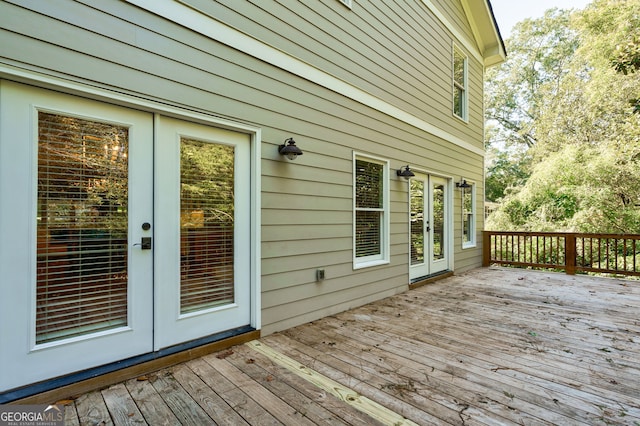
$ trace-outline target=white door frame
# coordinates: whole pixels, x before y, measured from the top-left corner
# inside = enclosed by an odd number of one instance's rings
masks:
[[[261,129],[255,126],[148,100],[104,89],[5,65],[0,65],[0,93],[3,89],[3,84],[14,84],[10,81],[28,84],[45,89],[53,89],[61,92],[80,96],[88,100],[106,101],[112,104],[127,108],[133,108],[152,113],[157,113],[167,116],[215,127],[227,129],[247,134],[250,138],[250,185],[251,189],[250,234],[251,241],[249,259],[251,269],[250,276],[250,326],[258,331],[261,327],[261,216],[260,212],[261,198]],[[0,245],[0,264],[10,265],[20,254],[29,253],[35,248],[35,229],[29,239],[17,235],[12,238],[14,246]],[[13,303],[32,303],[27,294],[21,292],[16,296],[18,300],[12,297],[0,297],[0,310],[9,309]],[[14,189],[11,181],[6,179],[10,174],[10,168],[4,168],[4,179],[0,179],[0,196],[4,196]],[[0,352],[0,364],[8,368],[15,368],[17,362]],[[14,294],[15,288],[11,287],[9,282],[0,282],[0,290],[6,295]],[[28,380],[21,383],[0,383],[0,393],[15,386],[30,384]],[[15,324],[0,323],[0,337],[4,337]],[[1,155],[11,155],[12,150],[8,143],[0,144]],[[26,332],[20,339],[28,346],[29,337]],[[36,179],[33,175],[37,169],[37,165],[31,164],[32,181]],[[35,272],[29,272],[30,280],[35,280]],[[34,264],[35,260],[31,255],[30,263]],[[138,235],[131,238],[137,239]]]
[[[155,144],[154,201],[155,233],[154,253],[156,257],[154,264],[154,303],[156,315],[154,315],[154,351],[181,343],[247,325],[246,318],[250,318],[251,294],[245,283],[250,282],[250,269],[246,267],[246,259],[251,247],[250,222],[249,169],[249,137],[245,134],[156,115],[155,122]],[[234,302],[220,306],[186,314],[180,313],[180,266],[181,241],[180,236],[180,145],[182,137],[234,147],[234,187],[236,192],[234,199],[234,292]]]
[[[450,245],[453,240],[452,235],[451,222],[448,218],[452,216],[451,208],[452,204],[449,192],[450,183],[447,179],[432,175],[429,175],[428,179],[429,185],[428,189],[429,217],[430,222],[429,243],[429,273],[430,275],[442,272],[448,270],[450,265]],[[434,189],[437,183],[442,183],[444,187],[443,190],[443,207],[444,211],[443,218],[443,229],[442,242],[445,246],[443,250],[443,258],[438,260],[434,260],[434,220],[435,215],[434,213],[435,199]]]
[[[152,274],[153,260],[151,254],[132,246],[144,236],[140,224],[152,220],[152,162],[144,159],[153,142],[152,114],[14,83],[2,81],[0,85],[1,110],[0,149],[0,205],[4,209],[0,214],[0,292],[3,296],[0,302],[0,391],[138,355],[152,350],[153,311],[147,302],[152,297]],[[38,123],[37,115],[39,110],[94,121],[107,122],[128,128],[131,143],[129,147],[128,263],[127,320],[126,326],[41,344],[36,343],[36,249]]]
[[[0,63],[0,80],[5,78],[14,81],[59,91],[65,93],[74,94],[91,99],[105,101],[118,105],[161,114],[165,116],[249,134],[251,141],[251,248],[250,256],[251,276],[251,321],[250,326],[257,330],[261,329],[262,324],[261,311],[261,156],[262,135],[260,127],[250,124],[224,118],[203,112],[199,112],[122,93],[116,90],[110,90],[97,86],[87,85],[70,80],[15,67]]]
[[[411,187],[409,182],[407,186],[407,200],[409,205],[408,214],[408,258],[409,276],[410,280],[414,280],[423,276],[427,276],[443,270],[453,270],[454,261],[453,256],[454,233],[453,222],[453,181],[452,177],[425,170],[414,168],[416,175],[423,177],[425,182],[425,201],[427,209],[425,213],[431,221],[433,208],[431,200],[432,194],[432,178],[441,179],[445,181],[445,215],[444,219],[445,233],[445,240],[446,244],[444,252],[445,256],[443,267],[437,271],[433,271],[432,260],[432,251],[431,242],[425,243],[425,248],[429,248],[424,255],[425,259],[425,264],[412,267],[411,262]]]

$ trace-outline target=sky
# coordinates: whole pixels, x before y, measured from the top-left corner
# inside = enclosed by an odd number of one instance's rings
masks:
[[[503,39],[508,38],[512,28],[516,23],[528,18],[541,18],[546,10],[555,7],[565,9],[581,9],[591,2],[591,0],[490,0]]]

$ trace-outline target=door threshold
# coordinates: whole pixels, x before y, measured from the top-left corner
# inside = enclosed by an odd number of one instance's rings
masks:
[[[51,404],[64,399],[144,375],[174,365],[194,359],[256,339],[260,338],[260,331],[248,326],[245,326],[181,344],[150,353],[141,355],[101,366],[8,391],[0,394],[0,404]]]
[[[453,271],[448,270],[433,274],[413,279],[409,285],[409,289],[411,290],[434,282],[454,275]]]

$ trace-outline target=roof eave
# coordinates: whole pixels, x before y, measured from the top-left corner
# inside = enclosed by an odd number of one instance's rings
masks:
[[[461,0],[479,50],[484,60],[485,67],[490,67],[500,64],[506,60],[506,49],[502,38],[489,0]]]

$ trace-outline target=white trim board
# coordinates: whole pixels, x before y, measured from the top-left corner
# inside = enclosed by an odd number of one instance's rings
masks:
[[[251,56],[354,100],[469,151],[480,156],[484,157],[484,150],[425,121],[373,95],[301,60],[250,36],[216,19],[178,1],[136,0],[125,1],[201,34]],[[453,29],[447,22],[443,21],[451,31],[455,34]],[[423,0],[428,7],[433,8],[431,4]],[[438,13],[439,20],[445,18]],[[464,40],[460,40],[463,45],[467,46]]]

